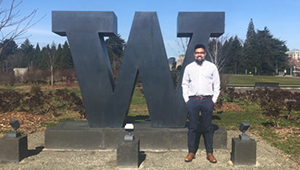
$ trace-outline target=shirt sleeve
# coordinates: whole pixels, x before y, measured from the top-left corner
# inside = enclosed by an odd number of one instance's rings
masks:
[[[185,102],[188,102],[189,98],[188,94],[189,88],[189,83],[190,79],[189,81],[188,70],[187,72],[188,68],[189,67],[186,67],[183,74],[182,82],[181,87],[182,85],[182,94]]]
[[[213,96],[212,100],[215,104],[219,96],[220,92],[220,80],[219,73],[217,67],[214,69],[213,76]]]

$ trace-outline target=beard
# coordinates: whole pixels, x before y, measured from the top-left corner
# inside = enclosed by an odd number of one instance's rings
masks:
[[[198,59],[196,60],[197,64],[202,65],[202,64],[204,60],[205,59]]]

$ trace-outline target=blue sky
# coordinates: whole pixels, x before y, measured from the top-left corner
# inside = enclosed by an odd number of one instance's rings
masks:
[[[225,12],[225,35],[233,36],[237,35],[240,39],[245,40],[248,25],[251,17],[253,20],[255,28],[261,30],[266,26],[270,31],[273,36],[281,40],[286,41],[286,45],[290,50],[295,49],[300,49],[300,1],[296,0],[212,0],[208,1],[198,0],[111,0],[24,0],[18,9],[21,15],[28,15],[33,9],[39,9],[34,20],[37,20],[45,14],[45,18],[32,27],[26,34],[33,45],[39,44],[40,46],[44,46],[53,42],[57,44],[66,42],[67,38],[52,33],[51,28],[51,11],[57,11],[61,10],[72,11],[114,11],[118,19],[118,32],[126,42],[128,38],[135,11],[157,12],[158,17],[168,57],[175,56],[181,53],[179,48],[176,44],[177,36],[177,18],[178,12]],[[3,0],[0,8],[7,8],[10,0]],[[18,46],[25,40],[22,39],[17,41]]]

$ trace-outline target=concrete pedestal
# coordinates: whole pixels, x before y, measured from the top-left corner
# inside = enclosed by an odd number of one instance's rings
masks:
[[[232,147],[231,160],[234,165],[255,165],[256,163],[256,141],[252,140],[254,139],[246,140],[241,140],[238,138],[232,138]]]
[[[123,168],[138,168],[139,164],[139,160],[140,144],[140,140],[138,139],[133,139],[135,140],[130,140],[124,141],[118,145],[117,152],[117,166]]]
[[[28,156],[28,147],[27,136],[22,136],[14,138],[5,136],[7,137],[0,138],[0,161],[3,162],[13,162],[17,163]]]
[[[63,123],[50,128],[45,130],[45,147],[48,149],[72,149],[99,150],[97,149],[106,150],[117,149],[118,144],[124,140],[124,136],[127,132],[122,128],[90,128],[87,121],[67,121]],[[152,128],[150,122],[142,122],[140,123],[134,123],[135,129],[133,132],[134,136],[142,141],[140,145],[141,150],[187,150],[187,136],[188,128]],[[215,124],[216,129],[214,133],[213,149],[227,149],[227,133],[224,129],[220,128]],[[204,141],[201,136],[199,147],[199,149],[205,149],[204,145]]]

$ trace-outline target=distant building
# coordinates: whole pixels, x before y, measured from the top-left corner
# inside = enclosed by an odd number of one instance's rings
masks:
[[[175,65],[175,63],[176,59],[173,57],[169,57],[171,58],[168,58],[169,69],[172,70],[174,65]]]
[[[289,64],[295,67],[295,69],[298,68],[296,69],[300,69],[300,50],[296,49],[292,50],[285,53],[288,55],[288,56],[290,60],[289,59]]]
[[[14,75],[17,77],[20,77],[20,80],[23,81],[25,73],[26,74],[28,70],[28,68],[14,68],[13,71],[14,71]]]
[[[177,69],[179,67],[177,66],[182,66],[183,64],[183,63],[185,56],[183,55],[181,55],[177,57],[176,66]]]
[[[296,49],[292,50],[285,53],[287,54],[289,58],[294,59],[296,59],[299,63],[300,59],[300,50]]]

